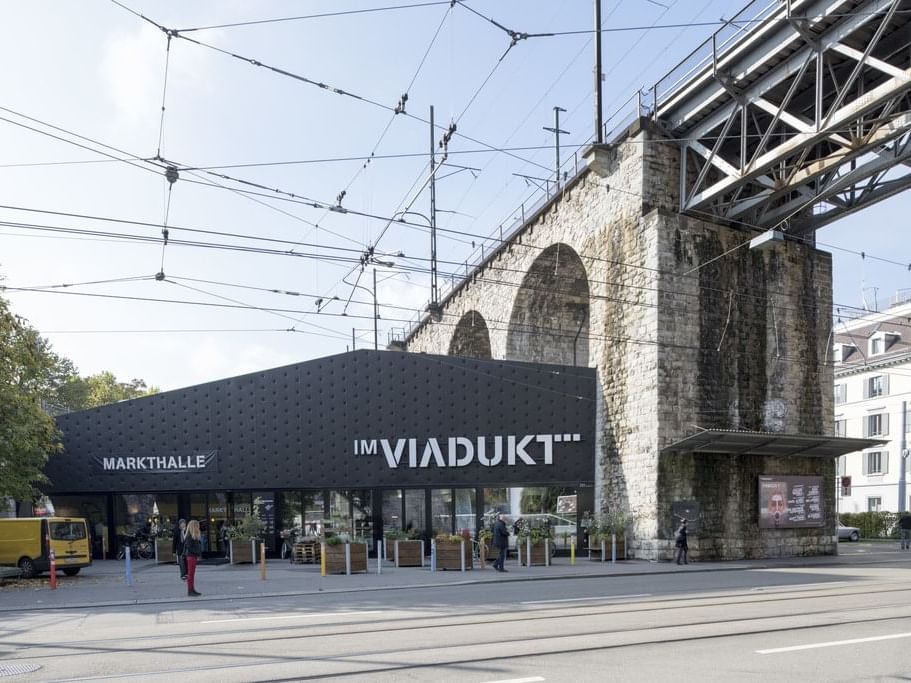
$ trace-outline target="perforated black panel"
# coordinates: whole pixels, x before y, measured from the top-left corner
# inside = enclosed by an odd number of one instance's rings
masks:
[[[66,452],[51,458],[46,469],[55,493],[405,486],[540,484],[590,482],[594,479],[594,369],[393,352],[356,351],[57,417]],[[527,447],[536,464],[504,464],[486,467],[475,461],[465,467],[408,467],[407,445],[398,468],[390,468],[378,442],[376,455],[355,455],[356,442],[416,438],[419,461],[429,437],[438,439],[446,458],[447,437],[487,438],[488,456],[495,436],[523,435],[560,434],[560,441],[553,444],[553,465],[543,464],[541,443]],[[218,453],[204,470],[183,472],[103,471],[100,462],[105,457],[182,456],[213,451]]]

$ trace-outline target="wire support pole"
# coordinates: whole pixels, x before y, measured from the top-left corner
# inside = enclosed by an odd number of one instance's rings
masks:
[[[561,185],[560,172],[561,163],[560,156],[560,134],[569,134],[569,131],[562,130],[560,127],[560,112],[566,112],[566,110],[558,106],[554,106],[554,127],[543,127],[544,130],[554,133],[555,137],[555,187],[557,188]]]
[[[374,350],[378,350],[378,320],[379,316],[378,312],[377,293],[377,283],[376,268],[374,265],[373,272],[373,293],[374,315],[373,314],[374,322]]]
[[[601,21],[601,0],[594,0],[594,38],[595,60],[594,76],[595,80],[595,140],[597,144],[603,144],[603,131],[602,127],[603,113],[602,72],[602,42]]]
[[[431,104],[429,113],[430,125],[430,166],[431,170],[430,179],[430,241],[431,296],[430,300],[431,308],[435,308],[439,301],[439,296],[437,262],[436,208],[436,186],[434,108]]]

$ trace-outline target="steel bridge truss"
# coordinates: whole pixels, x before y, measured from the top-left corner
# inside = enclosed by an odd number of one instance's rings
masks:
[[[911,187],[911,0],[765,0],[757,14],[755,2],[726,26],[727,34],[713,35],[696,67],[683,74],[680,67],[655,86],[654,118],[681,147],[680,208],[689,215],[762,229],[781,227],[792,233],[810,235],[821,226]]]

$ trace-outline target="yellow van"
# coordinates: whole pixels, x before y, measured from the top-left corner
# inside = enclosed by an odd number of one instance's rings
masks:
[[[47,517],[43,518],[20,518],[0,519],[0,565],[17,566],[23,577],[30,578],[50,569],[49,548],[53,548],[57,567],[70,577],[76,575],[82,567],[89,566],[92,561],[88,522],[82,518]]]

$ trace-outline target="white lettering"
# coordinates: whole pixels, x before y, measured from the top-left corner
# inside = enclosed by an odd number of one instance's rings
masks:
[[[392,448],[388,439],[384,439],[380,441],[387,463],[390,468],[397,468],[401,460],[402,454],[406,443],[406,439],[397,439],[394,451]]]
[[[540,443],[544,443],[544,464],[549,465],[553,464],[553,435],[549,434],[542,434],[540,435],[536,435],[535,440]]]
[[[205,467],[205,456],[203,455],[197,455],[196,458],[196,467],[200,469],[206,468]]]
[[[136,469],[136,458],[134,457],[127,457],[126,460],[127,469],[131,469],[132,470]]]
[[[464,467],[471,463],[474,458],[474,445],[471,440],[465,437],[449,437],[448,442],[448,463],[449,467]],[[464,448],[464,453],[460,458],[458,455],[458,447]]]
[[[516,439],[517,437],[513,435],[508,435],[508,456],[507,465],[515,465],[517,456],[521,459],[523,463],[530,465],[535,465],[534,461],[525,450],[525,447],[534,439],[534,435],[526,435],[517,443]]]
[[[360,440],[360,455],[377,455],[377,442],[374,438],[374,440]]]
[[[408,439],[409,453],[409,467],[413,468],[417,467],[417,439],[413,438]]]
[[[116,469],[116,458],[103,458],[103,470],[112,470]]]
[[[429,438],[424,449],[420,465],[421,468],[426,468],[429,464],[431,456],[432,456],[437,466],[443,468],[446,466],[438,442],[436,438]]]
[[[170,456],[168,460],[168,469],[179,469],[179,466],[176,459],[172,456]]]
[[[117,459],[117,469],[126,469],[126,465],[124,461],[124,458],[121,457]]]

